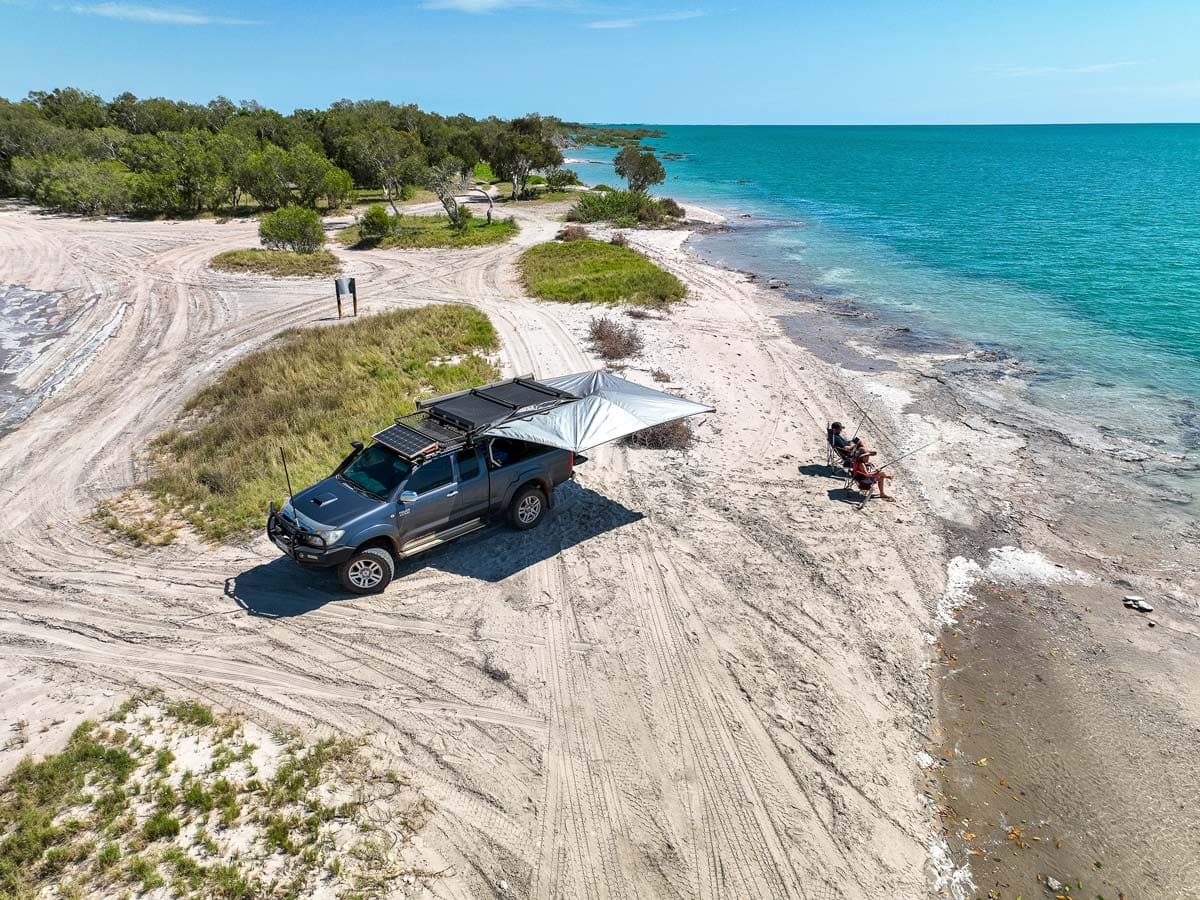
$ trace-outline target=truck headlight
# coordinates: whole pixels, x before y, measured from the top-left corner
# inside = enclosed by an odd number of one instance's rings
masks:
[[[305,534],[301,536],[302,542],[307,545],[317,547],[326,547],[334,545],[345,535],[345,529],[338,529],[336,530],[328,530]]]

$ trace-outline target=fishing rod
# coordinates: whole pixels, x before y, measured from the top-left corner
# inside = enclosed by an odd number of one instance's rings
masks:
[[[890,438],[889,438],[882,428],[876,423],[858,403],[853,397],[848,394],[846,395],[862,415],[862,419],[872,424],[876,429],[880,437],[885,440],[894,447],[898,445]],[[858,429],[856,429],[855,436],[858,432]],[[861,420],[859,427],[861,429]]]
[[[921,447],[917,448],[876,467],[878,471],[920,451],[932,446],[940,441],[942,439],[938,438]]]

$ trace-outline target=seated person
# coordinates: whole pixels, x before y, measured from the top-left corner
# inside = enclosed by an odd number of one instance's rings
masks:
[[[870,497],[872,487],[879,487],[879,498],[891,502],[896,498],[886,494],[885,489],[886,481],[895,477],[885,472],[876,469],[868,463],[868,459],[876,454],[874,452],[860,451],[854,456],[851,468],[851,474],[860,490],[866,493]]]
[[[842,422],[833,422],[830,426],[830,441],[835,450],[847,461],[851,461],[856,453],[868,450],[860,437],[848,438],[844,436]]]

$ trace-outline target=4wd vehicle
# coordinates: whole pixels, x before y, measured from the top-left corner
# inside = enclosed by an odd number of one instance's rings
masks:
[[[336,567],[343,587],[357,593],[380,593],[394,577],[396,562],[474,531],[503,516],[517,530],[536,527],[553,501],[555,487],[574,476],[574,466],[586,460],[575,452],[658,423],[709,409],[600,372],[543,381],[519,378],[419,403],[417,411],[375,435],[370,447],[353,441],[354,449],[331,476],[291,497],[279,510],[270,504],[266,534],[281,550],[304,567]]]

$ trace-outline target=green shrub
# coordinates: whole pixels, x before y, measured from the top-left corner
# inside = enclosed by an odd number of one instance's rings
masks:
[[[386,236],[391,228],[392,218],[383,205],[376,204],[371,206],[363,213],[359,225],[360,233],[363,239],[378,240]]]
[[[588,223],[601,222],[610,222],[620,227],[657,226],[667,224],[670,219],[682,218],[684,211],[675,201],[668,199],[657,200],[644,193],[631,191],[590,192],[583,194],[567,214],[568,221]]]
[[[569,169],[558,168],[551,171],[546,178],[546,184],[552,190],[560,190],[566,187],[571,186],[579,185],[580,181],[576,171]]]
[[[325,235],[320,216],[316,211],[295,205],[287,206],[263,216],[259,228],[260,239],[265,246],[272,249],[283,249],[301,253],[311,254],[322,248],[325,242]]]

